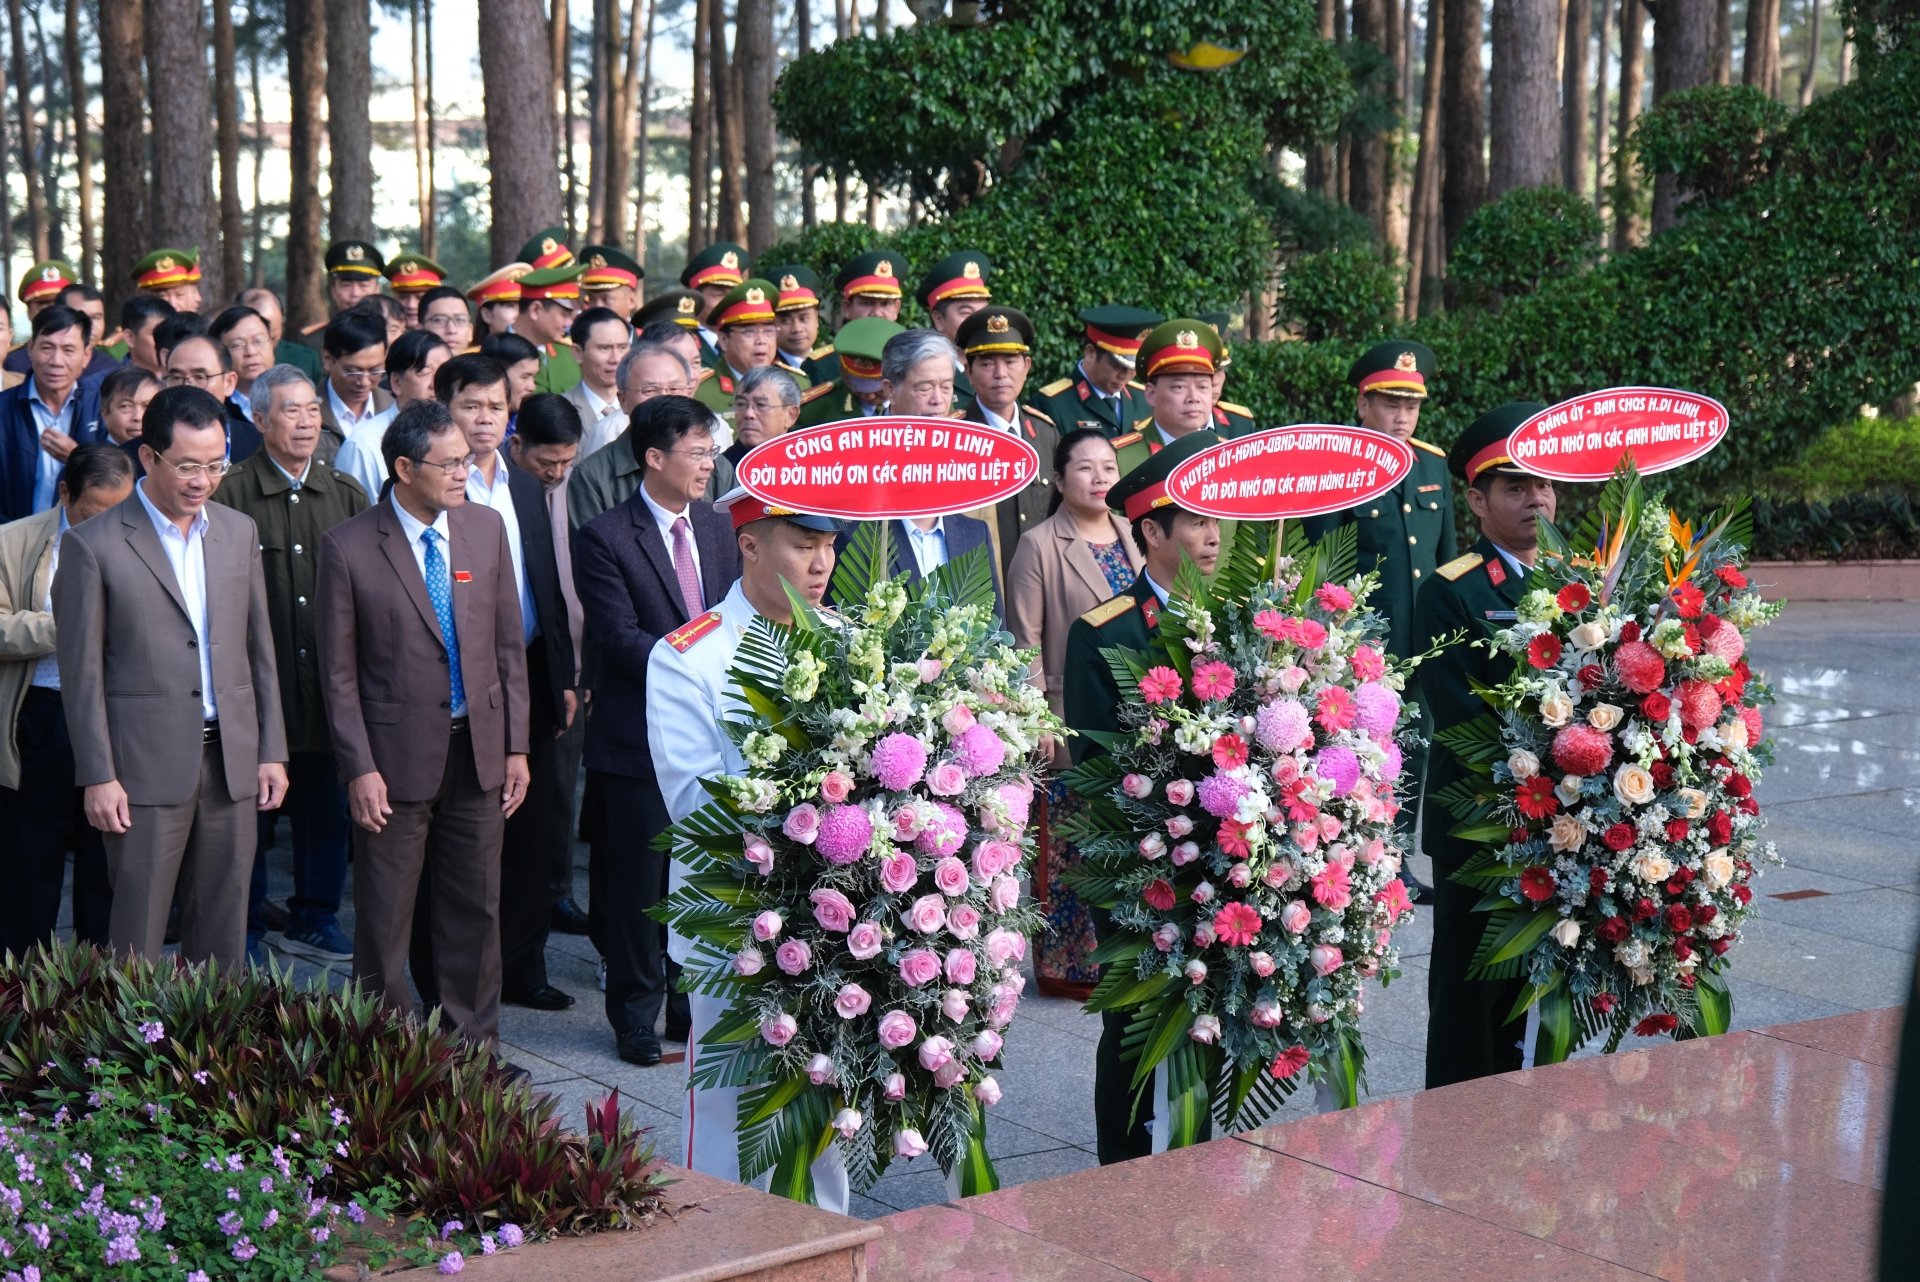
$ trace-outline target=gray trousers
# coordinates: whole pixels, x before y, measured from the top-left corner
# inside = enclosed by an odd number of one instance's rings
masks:
[[[254,797],[232,800],[229,795],[220,743],[204,744],[198,792],[193,800],[173,805],[129,805],[130,827],[124,834],[102,834],[114,899],[108,926],[112,951],[153,958],[161,954],[170,905],[179,898],[182,957],[192,961],[214,960],[224,970],[244,964],[248,890],[256,835],[256,806]]]

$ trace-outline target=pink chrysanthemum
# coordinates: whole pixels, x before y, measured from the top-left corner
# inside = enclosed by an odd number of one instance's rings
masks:
[[[1342,687],[1330,686],[1321,691],[1316,706],[1314,719],[1327,733],[1332,734],[1348,728],[1353,724],[1355,712],[1353,695]]]
[[[1346,796],[1359,781],[1361,770],[1357,755],[1349,748],[1339,745],[1331,745],[1322,749],[1315,758],[1314,770],[1317,774],[1333,783],[1335,796]]]
[[[1656,649],[1644,641],[1635,640],[1623,643],[1616,649],[1613,659],[1615,674],[1623,685],[1637,694],[1645,694],[1659,688],[1666,679],[1665,661]]]
[[[1249,786],[1237,777],[1216,773],[1200,780],[1197,790],[1197,798],[1203,810],[1217,818],[1229,818],[1234,815],[1242,798],[1246,795]]]
[[[872,839],[873,829],[871,819],[862,807],[849,805],[835,805],[827,808],[821,817],[815,848],[829,863],[845,865],[858,861],[866,851]]]
[[[1235,675],[1231,666],[1223,662],[1214,661],[1198,665],[1193,669],[1191,683],[1194,694],[1203,701],[1212,701],[1230,696],[1235,688]]]
[[[903,733],[893,733],[882,738],[875,744],[871,758],[872,773],[881,786],[890,791],[899,791],[910,787],[922,778],[928,758],[928,747],[917,737]]]
[[[970,776],[978,778],[996,773],[1004,763],[1007,753],[1006,745],[994,731],[977,722],[955,739],[953,747],[955,757]]]
[[[1024,778],[1014,783],[1001,785],[997,791],[1006,810],[1010,824],[1017,829],[1024,829],[1029,821],[1034,791],[1032,781]]]
[[[1179,673],[1170,667],[1157,666],[1148,670],[1139,680],[1139,689],[1143,699],[1149,706],[1176,700],[1181,696],[1183,684]]]
[[[967,825],[964,815],[956,808],[944,802],[936,802],[933,806],[938,815],[915,837],[915,849],[923,854],[939,856],[958,852],[965,843]]]
[[[1247,903],[1237,902],[1225,905],[1214,915],[1213,924],[1218,941],[1229,946],[1245,947],[1255,942],[1264,923],[1258,911]]]
[[[1397,693],[1385,685],[1369,682],[1358,687],[1354,692],[1354,726],[1377,739],[1390,736],[1401,711],[1401,700]]]
[[[1404,766],[1403,755],[1397,744],[1389,742],[1382,745],[1383,759],[1379,767],[1379,777],[1382,781],[1391,782],[1398,778]]]
[[[1597,774],[1605,770],[1612,760],[1614,751],[1612,738],[1608,733],[1587,725],[1571,724],[1559,730],[1555,736],[1551,750],[1554,763],[1564,772],[1580,776]]]
[[[1310,716],[1305,706],[1294,700],[1276,700],[1262,706],[1256,715],[1255,738],[1262,748],[1272,753],[1283,753],[1292,751],[1311,738]]]

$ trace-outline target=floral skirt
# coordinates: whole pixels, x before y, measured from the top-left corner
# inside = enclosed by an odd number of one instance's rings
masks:
[[[1085,1001],[1097,980],[1099,968],[1089,960],[1097,945],[1089,910],[1074,891],[1061,883],[1062,876],[1081,862],[1077,848],[1057,835],[1061,824],[1085,804],[1071,795],[1063,783],[1055,780],[1050,786],[1045,802],[1042,848],[1036,860],[1033,879],[1033,897],[1046,918],[1047,928],[1035,945],[1035,968],[1038,991],[1043,995]]]

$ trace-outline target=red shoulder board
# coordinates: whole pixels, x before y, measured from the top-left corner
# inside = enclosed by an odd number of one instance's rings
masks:
[[[1213,422],[1223,427],[1229,424],[1229,419],[1225,412],[1216,406],[1212,411]]]
[[[692,648],[697,642],[714,632],[720,625],[721,617],[717,609],[700,615],[674,631],[666,635],[665,641],[678,652],[684,653]]]
[[[1503,560],[1498,556],[1487,561],[1487,574],[1491,582],[1497,586],[1505,582],[1507,575]]]
[[[1157,628],[1160,606],[1156,595],[1150,591],[1144,596],[1141,605],[1141,613],[1148,628]]]

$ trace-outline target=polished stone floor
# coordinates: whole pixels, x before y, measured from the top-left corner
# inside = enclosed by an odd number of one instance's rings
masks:
[[[1905,1002],[1920,925],[1920,839],[1920,604],[1814,605],[1793,609],[1754,639],[1753,662],[1775,685],[1780,701],[1767,717],[1780,757],[1757,791],[1786,864],[1758,883],[1764,907],[1738,951],[1733,981],[1736,1028],[1753,1029]],[[1095,1166],[1091,1082],[1098,1021],[1064,1000],[1026,1000],[1007,1041],[1004,1099],[992,1112],[988,1147],[1006,1186],[1021,1185]],[[677,1063],[643,1070],[618,1061],[594,985],[595,954],[584,937],[555,935],[548,950],[552,981],[581,998],[574,1010],[554,1014],[506,1008],[502,1050],[563,1101],[569,1119],[614,1088],[670,1156],[678,1153],[685,1077]],[[1418,917],[1401,934],[1404,976],[1369,1001],[1366,1016],[1370,1098],[1396,1101],[1367,1126],[1405,1127],[1426,1116],[1420,1097],[1426,1029],[1427,923]],[[1360,1188],[1337,1164],[1287,1179],[1288,1198],[1306,1198],[1318,1216],[1429,1216],[1431,1211],[1376,1197],[1337,1205],[1329,1192]],[[1557,1119],[1537,1147],[1552,1162],[1527,1162],[1526,1181],[1548,1180],[1577,1167],[1602,1113],[1568,1103],[1540,1115]],[[856,1215],[874,1217],[946,1201],[942,1177],[923,1160],[892,1173],[853,1204]],[[1296,1168],[1291,1132],[1285,1142],[1240,1145],[1224,1156],[1184,1161],[1230,1162],[1250,1188]],[[1741,1088],[1757,1100],[1778,1102],[1785,1086],[1773,1076],[1795,1052],[1747,1038]],[[1738,1133],[1701,1132],[1725,1170],[1685,1200],[1692,1207],[1710,1190],[1722,1191],[1774,1149],[1744,1151]],[[1617,1213],[1623,1236],[1643,1214],[1624,1201],[1615,1206],[1573,1205],[1535,1212],[1585,1220]],[[1615,1082],[1645,1058],[1625,1057],[1569,1081]],[[1334,1143],[1357,1122],[1317,1119],[1302,1134]],[[1579,1236],[1521,1228],[1512,1250],[1542,1251],[1541,1241]],[[1539,1092],[1505,1083],[1487,1089],[1507,1103],[1538,1103]],[[1656,1177],[1681,1199],[1680,1174],[1700,1171],[1664,1161]],[[284,851],[273,862],[275,897],[287,891]],[[1233,1275],[1232,1255],[1257,1243],[1232,1242],[1218,1276]],[[1765,1227],[1736,1219],[1728,1227],[1743,1236]],[[1285,1231],[1313,1236],[1308,1220]],[[1288,1111],[1287,1120],[1308,1117],[1305,1105]],[[1842,1176],[1808,1174],[1813,1185]],[[1423,1168],[1406,1178],[1440,1179]],[[577,888],[586,889],[583,850]],[[1298,1249],[1274,1237],[1271,1247]]]

